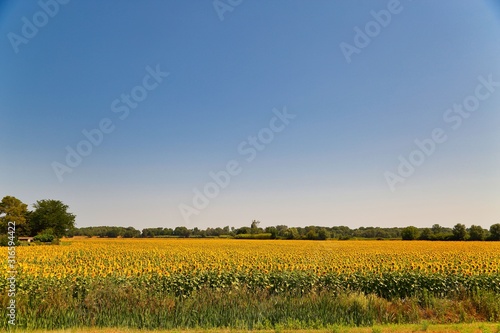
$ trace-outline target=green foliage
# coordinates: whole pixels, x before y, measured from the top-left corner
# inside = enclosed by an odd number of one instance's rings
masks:
[[[469,240],[481,241],[485,239],[486,237],[486,230],[485,230],[480,226],[472,225],[469,230]]]
[[[432,231],[432,235],[429,240],[449,240],[453,239],[452,229],[443,227],[438,224],[434,224],[431,229]]]
[[[301,238],[299,232],[296,230],[298,229],[293,227],[288,229],[285,235],[286,239],[299,239]]]
[[[466,240],[468,236],[467,229],[466,231],[466,226],[462,224],[456,224],[453,229],[452,231],[454,240]]]
[[[250,234],[251,232],[251,228],[247,227],[240,227],[242,228],[238,228],[235,233],[237,234],[235,235],[242,234]]]
[[[140,237],[141,233],[140,231],[132,227],[127,227],[123,234],[123,238],[133,238]]]
[[[250,227],[242,227],[237,229],[227,226],[223,228],[218,227],[214,228],[210,227],[204,230],[197,228],[189,229],[185,227],[178,227],[174,229],[160,227],[143,229],[141,232],[131,227],[126,228],[122,227],[105,226],[93,227],[75,228],[68,231],[67,237],[77,236],[100,237],[122,237],[126,238],[141,237],[147,238],[156,237],[191,237],[204,238],[208,237],[243,238],[248,236],[243,236],[235,237],[238,235],[246,235],[255,233],[255,230],[262,230],[256,234],[262,233],[271,234],[271,239],[307,239],[316,240],[333,239],[346,240],[355,238],[362,239],[401,239],[404,230],[406,236],[412,239],[429,240],[455,240],[453,233],[451,228],[442,227],[436,224],[431,228],[421,228],[411,229],[410,236],[408,236],[408,228],[398,228],[362,227],[355,229],[351,229],[345,226],[323,227],[318,226],[296,227],[289,227],[285,225],[269,226],[264,229],[260,228],[254,229]],[[467,239],[474,240],[474,230],[478,230],[479,227],[471,226],[472,236]],[[490,240],[494,240],[490,237],[487,237],[489,232],[483,229],[484,237]]]
[[[0,245],[1,247],[5,247],[8,246],[9,239],[7,235],[6,234],[4,235],[0,235]]]
[[[117,238],[120,234],[120,229],[115,227],[112,227],[105,233],[105,237],[112,238]]]
[[[270,233],[260,233],[258,234],[239,234],[234,237],[237,239],[272,239],[272,234]]]
[[[431,229],[429,228],[424,228],[421,233],[419,237],[420,240],[431,240],[433,238],[433,234]]]
[[[34,241],[36,241],[44,243],[49,243],[53,242],[56,238],[56,237],[53,232],[52,229],[48,229],[41,233],[40,233],[33,238]]]
[[[437,234],[443,233],[444,230],[443,229],[439,224],[434,224],[431,229],[434,235],[439,235]]]
[[[318,237],[317,239],[321,240],[325,240],[329,238],[330,236],[329,232],[325,229],[327,228],[320,228],[318,232]]]
[[[419,235],[419,229],[413,226],[409,226],[405,228],[404,228],[401,234],[402,234],[402,239],[405,240],[414,240],[418,239]]]
[[[490,238],[488,239],[496,241],[500,241],[500,223],[496,224],[493,224],[490,228]]]
[[[106,237],[111,238],[122,237],[126,238],[139,237],[141,236],[141,232],[132,227],[104,226],[99,226],[95,227],[90,227],[78,228],[70,229],[65,237],[81,236],[94,237]],[[144,229],[143,231],[144,237],[153,237],[167,235],[172,235],[172,229],[165,228],[165,234],[163,228],[152,228],[150,229]],[[169,231],[167,234],[167,230]]]
[[[190,230],[184,226],[178,226],[180,227],[176,227],[173,232],[173,235],[180,237],[182,237],[186,238],[190,236],[191,232],[191,230]]]
[[[30,224],[32,236],[42,232],[47,229],[52,229],[55,236],[60,237],[66,235],[67,231],[74,228],[75,216],[67,211],[68,206],[57,200],[39,200],[33,205],[35,209],[30,215]]]
[[[6,235],[0,235],[0,247],[8,247],[9,245],[9,241],[13,240],[11,239],[9,239],[9,235],[5,234]],[[14,242],[15,246],[19,246],[20,244],[20,242],[15,237]]]
[[[270,233],[271,235],[271,239],[276,239],[278,236],[278,229],[276,227],[272,226],[273,227],[266,227],[265,229],[265,233]]]
[[[7,230],[8,222],[14,222],[16,230],[16,236],[24,236],[29,235],[30,230],[28,225],[27,218],[28,214],[27,205],[18,199],[12,196],[5,196],[0,203],[0,215],[5,214],[4,216],[0,217],[0,234],[6,234]]]
[[[421,329],[427,331],[428,321],[443,322],[473,321],[477,318],[486,318],[493,322],[500,320],[500,296],[490,293],[459,294],[447,298],[428,296],[428,305],[422,305],[419,297],[410,297],[400,300],[388,300],[378,296],[354,291],[316,290],[301,294],[289,293],[277,293],[258,287],[244,287],[230,286],[214,288],[204,286],[188,295],[179,295],[164,289],[162,281],[146,284],[138,279],[94,281],[79,278],[75,281],[46,280],[16,295],[17,315],[17,328],[23,331],[30,329],[50,330],[77,327],[126,327],[130,329],[183,329],[210,330],[217,328],[247,330],[307,330],[328,328],[333,333],[342,333],[341,326],[361,326],[372,327],[372,333],[382,332],[378,325],[422,322]],[[8,302],[7,293],[1,293],[0,302]],[[2,306],[0,313],[5,318],[7,308]],[[0,328],[7,329],[7,321],[1,321]]]
[[[318,235],[315,230],[312,229],[308,231],[306,235],[306,239],[310,240],[314,240],[318,239]]]

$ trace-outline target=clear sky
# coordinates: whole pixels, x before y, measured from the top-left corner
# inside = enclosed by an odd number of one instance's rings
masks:
[[[0,196],[13,195],[30,205],[41,199],[61,199],[77,217],[77,226],[117,225],[137,227],[248,226],[253,219],[261,220],[262,226],[277,225],[417,226],[475,224],[487,227],[500,221],[500,7],[496,1],[431,0],[333,1],[284,0],[128,1],[69,0],[14,1],[0,1]]]

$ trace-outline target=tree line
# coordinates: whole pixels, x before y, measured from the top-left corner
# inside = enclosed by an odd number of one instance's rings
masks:
[[[500,241],[500,224],[493,224],[489,230],[474,225],[469,228],[462,224],[458,224],[452,228],[443,227],[438,224],[433,225],[432,228],[400,227],[383,228],[379,227],[363,227],[352,229],[346,226],[320,227],[322,226],[290,227],[283,225],[271,226],[263,228],[258,226],[259,222],[254,220],[251,225],[238,228],[228,226],[202,229],[196,227],[189,229],[184,226],[169,228],[158,227],[154,228],[146,228],[139,231],[132,227],[120,227],[108,226],[77,228],[71,230],[67,236],[105,237],[112,238],[120,237],[127,238],[155,238],[166,237],[189,238],[215,238],[220,237],[242,239],[276,239],[317,240],[336,239],[340,240],[359,239],[392,239],[415,240],[461,240],[482,241],[487,240]]]
[[[68,211],[69,207],[58,200],[40,200],[33,204],[33,210],[29,210],[27,205],[13,196],[5,196],[0,203],[0,213],[1,235],[7,235],[7,225],[9,221],[16,222],[16,236],[32,236],[43,242],[49,242],[64,236],[69,237],[79,236],[115,238],[119,237],[128,238],[176,237],[189,238],[198,238],[221,237],[243,239],[291,239],[316,240],[337,239],[341,240],[356,239],[392,239],[415,240],[443,240],[500,241],[500,223],[492,225],[489,230],[477,225],[473,225],[468,228],[462,224],[456,224],[453,228],[443,227],[435,223],[431,228],[418,228],[413,226],[384,228],[380,227],[361,227],[352,229],[346,226],[339,226],[325,227],[319,226],[291,227],[284,225],[269,226],[262,229],[259,221],[253,220],[250,225],[238,228],[228,226],[202,229],[195,227],[190,229],[184,226],[172,228],[157,227],[138,230],[133,227],[105,226],[75,228],[75,221],[76,216]]]
[[[458,223],[452,228],[442,228],[439,224],[435,224],[430,228],[418,228],[411,226],[404,228],[401,235],[403,240],[454,240],[463,241],[467,240],[474,241],[482,241],[486,240],[491,241],[500,241],[500,223],[491,225],[489,229],[485,229],[478,225],[473,225],[468,228],[463,224]]]
[[[0,246],[5,244],[9,221],[15,223],[15,237],[32,236],[36,240],[43,242],[51,242],[59,238],[67,235],[69,231],[75,228],[75,220],[76,216],[68,211],[69,207],[59,200],[38,200],[33,206],[34,210],[29,210],[27,205],[20,200],[12,196],[5,196],[0,202],[0,221],[1,231]]]

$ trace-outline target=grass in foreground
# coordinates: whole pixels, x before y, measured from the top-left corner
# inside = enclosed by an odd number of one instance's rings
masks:
[[[489,292],[481,292],[450,295],[446,298],[436,297],[428,294],[410,298],[389,300],[372,294],[367,295],[355,292],[341,292],[327,291],[311,292],[301,295],[287,294],[283,295],[271,293],[264,289],[245,289],[225,288],[217,291],[209,288],[199,290],[186,297],[176,297],[171,295],[158,293],[145,293],[143,289],[139,289],[132,286],[108,284],[91,287],[84,298],[75,298],[71,291],[51,289],[47,294],[51,297],[38,300],[27,298],[18,298],[17,328],[26,330],[35,329],[53,329],[77,327],[125,327],[143,329],[207,329],[228,328],[238,330],[281,330],[321,329],[338,326],[349,326],[370,327],[377,325],[421,323],[426,320],[435,323],[496,322],[500,321],[500,295]]]

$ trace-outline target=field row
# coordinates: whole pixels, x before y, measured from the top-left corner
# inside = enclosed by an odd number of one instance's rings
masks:
[[[369,325],[376,323],[410,323],[429,318],[438,322],[471,320],[500,321],[500,242],[415,242],[393,241],[288,241],[207,239],[65,239],[60,246],[21,246],[16,249],[17,274],[16,281],[16,302],[19,328],[54,328],[92,326],[151,328],[204,328],[225,327],[242,329],[289,327],[294,328],[314,327],[319,328],[334,324]],[[0,315],[6,316],[9,299],[5,291],[0,297],[2,305]],[[9,287],[6,279],[0,279],[0,288],[7,292]],[[3,262],[4,274],[8,274],[7,260]]]
[[[247,275],[259,272],[265,274],[276,272],[306,272],[320,276],[331,274],[376,273],[416,271],[427,274],[495,275],[500,273],[500,242],[418,242],[390,241],[327,241],[323,242],[301,241],[268,241],[169,239],[73,239],[60,246],[17,247],[18,270],[22,276],[37,278],[100,277],[164,276],[183,274],[218,273],[230,272]]]

